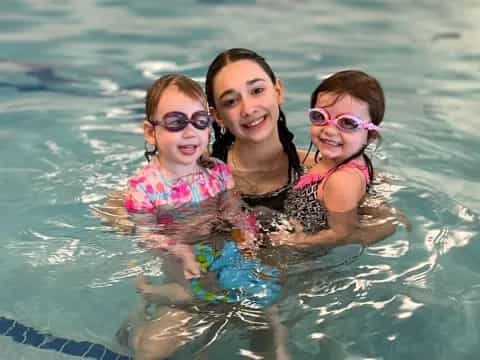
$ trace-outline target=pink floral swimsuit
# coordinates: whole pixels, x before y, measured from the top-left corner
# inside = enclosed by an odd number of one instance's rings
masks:
[[[234,181],[231,172],[227,165],[218,159],[210,158],[213,166],[209,168],[204,168],[199,172],[173,180],[168,180],[161,174],[157,160],[154,159],[144,167],[138,170],[137,174],[128,180],[128,192],[124,204],[127,210],[132,213],[152,213],[158,209],[166,207],[171,208],[176,208],[186,204],[198,205],[202,201],[215,196],[233,187]]]

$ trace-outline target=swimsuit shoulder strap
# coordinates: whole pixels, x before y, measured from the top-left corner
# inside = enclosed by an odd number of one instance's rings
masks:
[[[355,161],[351,161],[347,163],[342,165],[337,168],[330,169],[323,177],[323,183],[335,172],[341,169],[347,168],[356,169],[360,171],[364,177],[365,183],[368,186],[370,183],[370,178],[368,168],[367,166],[359,163]]]

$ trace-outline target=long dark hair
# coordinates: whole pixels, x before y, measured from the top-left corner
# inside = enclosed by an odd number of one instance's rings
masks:
[[[205,90],[208,102],[211,107],[215,108],[215,102],[213,84],[215,77],[221,69],[230,63],[242,60],[249,60],[253,61],[261,67],[269,77],[274,85],[276,82],[276,78],[270,66],[265,59],[252,50],[240,48],[233,48],[220,53],[209,66],[206,77]],[[297,151],[293,142],[294,134],[288,129],[285,115],[279,107],[278,131],[279,138],[284,150],[288,157],[289,163],[297,174],[302,174],[302,169]],[[215,139],[212,148],[212,156],[220,159],[226,161],[229,147],[235,140],[234,135],[227,129],[223,129],[215,122],[213,125]]]
[[[335,101],[339,100],[342,96],[347,95],[360,100],[368,104],[369,114],[373,124],[378,125],[382,122],[385,110],[385,99],[383,90],[378,80],[362,71],[356,70],[347,70],[338,72],[322,81],[313,92],[311,96],[310,103],[311,108],[315,107],[319,94],[324,93],[332,93],[338,95]],[[366,145],[357,152],[336,166],[333,171],[345,164],[362,154],[367,165],[370,183],[373,181],[374,174],[371,159],[364,153]],[[314,156],[316,162],[319,154],[318,149]],[[369,136],[373,135],[369,130]],[[367,185],[367,190],[370,188]],[[380,135],[374,134],[378,137]]]

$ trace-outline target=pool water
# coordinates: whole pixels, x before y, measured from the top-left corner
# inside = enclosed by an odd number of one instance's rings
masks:
[[[141,129],[144,89],[153,79],[168,72],[182,72],[203,82],[208,64],[219,51],[233,46],[252,48],[265,56],[287,88],[284,108],[299,147],[309,143],[306,113],[310,93],[324,75],[346,68],[359,68],[376,76],[385,87],[387,103],[382,145],[375,153],[374,164],[386,181],[380,188],[392,206],[402,210],[413,224],[410,233],[403,227],[386,240],[368,248],[355,260],[336,267],[296,275],[279,307],[282,320],[289,330],[289,349],[294,359],[476,359],[480,350],[480,299],[479,230],[480,194],[479,177],[480,49],[475,45],[480,35],[480,8],[476,1],[338,1],[250,0],[246,1],[180,0],[175,2],[111,0],[58,1],[54,0],[1,1],[0,16],[0,204],[3,208],[0,264],[0,318],[13,319],[42,333],[99,344],[125,355],[114,339],[115,330],[138,302],[132,279],[143,269],[161,277],[160,264],[138,248],[132,239],[101,224],[90,208],[101,203],[108,192],[124,184],[125,179],[144,162]],[[249,349],[250,330],[225,315],[225,328],[210,340],[208,359],[224,359],[226,350],[232,359],[257,358]],[[0,336],[0,359],[72,359],[77,357],[14,342],[11,336]],[[197,343],[175,355],[179,359],[197,357]],[[356,254],[357,248],[338,249],[338,254]]]

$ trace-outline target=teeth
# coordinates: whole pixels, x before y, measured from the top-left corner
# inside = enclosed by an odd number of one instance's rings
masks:
[[[253,127],[257,125],[263,121],[263,117],[261,117],[261,118],[255,121],[245,125],[243,126],[249,127]]]
[[[322,139],[322,142],[335,146],[341,145],[338,142],[331,140],[326,139]]]

